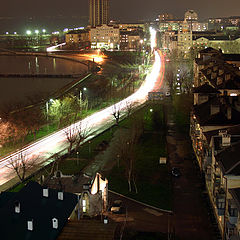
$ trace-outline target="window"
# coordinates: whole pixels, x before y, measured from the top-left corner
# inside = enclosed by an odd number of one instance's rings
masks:
[[[238,212],[237,208],[231,208],[229,205],[229,209],[228,209],[230,217],[238,217]]]
[[[220,209],[224,209],[225,207],[225,199],[224,198],[221,198],[217,199],[217,208]]]

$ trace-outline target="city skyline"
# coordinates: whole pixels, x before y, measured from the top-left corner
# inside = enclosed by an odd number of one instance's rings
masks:
[[[221,0],[220,1],[214,0],[210,2],[206,0],[203,0],[198,2],[194,2],[190,0],[182,0],[180,3],[172,0],[164,2],[160,2],[157,0],[149,0],[147,4],[145,0],[130,0],[132,1],[122,0],[121,2],[112,0],[110,3],[110,19],[119,19],[123,21],[133,21],[150,19],[154,19],[159,14],[167,12],[172,14],[178,18],[182,18],[186,10],[192,9],[198,13],[200,19],[204,19],[210,17],[220,17],[235,16],[239,15],[240,1],[236,0],[231,0],[227,1]],[[51,16],[57,15],[70,16],[75,15],[88,16],[89,13],[88,0],[83,0],[80,2],[73,0],[69,0],[67,6],[55,0],[50,1],[43,0],[40,2],[35,2],[27,0],[20,1],[14,0],[9,0],[1,4],[0,17],[9,16],[9,17],[38,16]]]

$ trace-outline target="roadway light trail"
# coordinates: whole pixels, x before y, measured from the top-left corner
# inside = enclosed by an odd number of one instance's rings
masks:
[[[35,156],[39,156],[38,161],[43,163],[49,160],[53,154],[64,151],[66,152],[69,145],[68,141],[66,139],[66,134],[65,132],[77,125],[81,126],[83,128],[91,128],[89,134],[93,138],[101,129],[105,129],[111,124],[113,124],[114,120],[112,114],[112,105],[68,127],[50,135],[12,154],[1,159],[0,160],[0,185],[4,184],[15,176],[14,170],[7,168],[10,159],[17,159],[19,152],[23,152],[29,160]],[[159,51],[155,51],[155,62],[150,73],[146,78],[144,83],[136,92],[120,102],[116,103],[116,106],[122,111],[126,110],[126,106],[130,101],[136,107],[142,104],[146,101],[148,96],[148,92],[152,91],[155,87],[158,80],[163,74],[163,70],[160,53]],[[86,139],[87,142],[90,138]]]

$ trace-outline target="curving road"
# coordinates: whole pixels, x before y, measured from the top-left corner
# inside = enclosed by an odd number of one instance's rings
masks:
[[[113,110],[113,106],[110,106],[64,129],[50,135],[12,154],[0,159],[0,185],[4,184],[15,177],[17,177],[15,173],[11,168],[7,167],[10,160],[17,160],[20,152],[22,152],[27,159],[37,158],[38,162],[44,165],[54,160],[50,158],[56,153],[60,153],[63,154],[67,152],[69,144],[66,138],[66,131],[72,131],[77,126],[81,126],[81,129],[87,128],[90,132],[88,139],[86,141],[92,138],[115,123],[112,114]],[[160,51],[155,51],[155,61],[152,68],[151,72],[147,76],[142,86],[136,92],[125,99],[115,104],[116,109],[119,109],[121,113],[125,111],[127,105],[132,104],[136,107],[146,102],[148,96],[148,92],[155,91],[162,87],[164,70],[164,65],[161,57],[162,55]]]

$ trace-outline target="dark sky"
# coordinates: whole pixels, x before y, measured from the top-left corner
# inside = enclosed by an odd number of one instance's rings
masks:
[[[157,0],[110,0],[111,7],[110,12],[111,18],[115,19],[126,20],[153,19],[160,13],[166,12],[173,13],[176,17],[182,18],[185,11],[189,9],[192,9],[196,11],[201,19],[209,17],[240,15],[240,0],[167,0],[163,1]],[[0,16],[34,16],[34,15],[38,16],[55,15],[60,14],[65,16],[78,15],[88,15],[88,0],[69,0],[65,1],[61,0],[5,0],[1,1]]]

